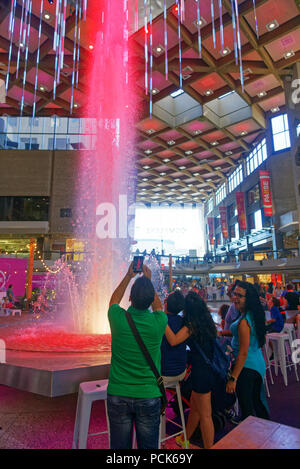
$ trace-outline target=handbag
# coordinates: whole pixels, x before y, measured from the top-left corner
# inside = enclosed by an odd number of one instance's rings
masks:
[[[129,312],[127,311],[125,312],[127,320],[135,338],[143,353],[149,365],[155,376],[157,384],[162,394],[161,399],[161,415],[164,415],[168,403],[162,377],[159,373],[151,357],[149,352],[144,343]]]

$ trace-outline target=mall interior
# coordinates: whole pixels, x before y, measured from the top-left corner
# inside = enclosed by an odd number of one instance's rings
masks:
[[[229,420],[215,432],[215,448],[300,448],[300,409],[299,375],[300,304],[290,317],[283,297],[286,291],[300,291],[300,0],[124,0],[119,14],[100,0],[0,0],[0,300],[0,449],[75,449],[76,426],[84,426],[77,414],[79,384],[83,382],[108,379],[110,356],[110,330],[102,330],[90,316],[82,324],[77,304],[86,309],[83,294],[97,299],[97,284],[86,281],[90,273],[101,269],[101,280],[120,267],[108,265],[112,258],[119,260],[125,270],[137,254],[155,271],[155,287],[163,299],[175,290],[201,292],[219,329],[219,307],[232,304],[227,290],[237,280],[260,286],[268,300],[275,295],[280,301],[280,311],[287,322],[272,344],[274,361],[264,349],[266,364],[265,387],[270,413],[269,423],[254,417],[245,431]],[[96,398],[87,425],[96,436],[79,438],[79,448],[109,449],[104,397]],[[60,320],[59,307],[65,305],[75,311],[72,321],[81,327],[65,339],[57,331],[47,332],[48,322]],[[105,311],[116,281],[116,276],[98,288],[109,288]],[[162,443],[166,449],[179,449],[174,436]],[[121,60],[114,28],[123,31]],[[203,448],[201,434],[190,441],[191,449]],[[100,238],[99,218],[102,214],[104,238],[120,238],[119,243]],[[77,333],[85,333],[82,349],[72,341]],[[12,308],[5,303],[10,284],[13,289]],[[93,337],[100,331],[104,339],[93,348]],[[174,434],[174,424],[167,421],[167,433]],[[112,212],[117,221],[106,218]],[[184,428],[179,415],[176,424]],[[100,259],[100,267],[90,259]],[[185,407],[186,422],[190,404]],[[90,230],[98,234],[91,239]]]

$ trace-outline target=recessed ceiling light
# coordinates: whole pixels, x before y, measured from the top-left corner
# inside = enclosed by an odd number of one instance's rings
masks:
[[[184,154],[188,155],[192,155],[193,153],[193,151],[189,150],[184,152],[186,153]]]
[[[174,188],[169,189],[172,191],[173,191],[177,190]]]
[[[221,167],[219,166],[215,168],[217,171],[221,170]]]
[[[160,174],[159,172],[160,176],[165,176],[167,174],[165,172],[161,172]]]
[[[155,130],[153,129],[147,129],[146,132],[147,134],[151,134],[155,133]]]
[[[163,185],[160,183],[156,185],[159,187],[161,187]]]
[[[229,47],[226,47],[220,51],[220,53],[222,56],[226,56],[226,55],[230,54],[231,50]]]
[[[152,90],[152,94],[154,94],[154,95],[159,93],[159,89],[155,88]]]
[[[200,163],[206,163],[209,161],[207,159],[204,159],[200,160]]]
[[[245,131],[243,131],[239,134],[242,136],[244,136],[248,134],[248,132],[244,130]]]
[[[189,187],[193,187],[195,185],[191,184],[186,185]]]
[[[279,25],[279,24],[277,20],[276,19],[272,21],[266,25],[266,27],[268,31],[272,31],[280,26]]]
[[[142,181],[148,181],[148,178],[143,178]]]
[[[289,51],[284,54],[284,58],[287,60],[292,57],[295,56],[295,52],[292,50]]]
[[[211,96],[213,94],[213,90],[209,89],[205,91],[205,95],[207,96]]]
[[[230,150],[228,151],[226,151],[225,154],[227,156],[229,156],[233,154],[234,153]]]
[[[74,103],[74,108],[78,108],[79,107],[78,103]]]
[[[162,54],[160,53],[164,52],[165,48],[164,50],[164,47],[160,44],[154,48],[154,51],[158,54]]]
[[[162,160],[164,161],[162,162],[168,163],[166,162],[170,162],[170,159],[166,158]]]
[[[201,174],[197,172],[192,174],[194,175],[193,176],[197,177],[198,176]]]
[[[170,145],[170,146],[175,144],[176,142],[174,140],[171,140],[167,141],[167,144]]]
[[[271,110],[272,114],[273,113],[279,112],[280,109],[277,105],[276,107],[272,107]]]
[[[179,169],[182,170],[186,169],[186,166],[179,166]]]
[[[181,179],[177,178],[173,180],[176,182],[179,182],[180,180]]]
[[[143,165],[143,169],[148,170],[146,169],[150,169],[150,166],[145,165],[144,167]]]
[[[259,92],[257,96],[260,98],[264,97],[268,94],[267,93],[266,91],[263,91]]]
[[[193,23],[198,29],[198,24],[200,27],[200,28],[204,27],[207,23],[207,21],[202,17],[201,16],[199,21],[197,20],[196,19]]]
[[[205,181],[210,182],[213,180],[210,178]]]
[[[169,95],[173,98],[175,98],[183,94],[184,92],[184,90],[180,89],[177,90]]]
[[[148,149],[143,152],[148,155],[152,154],[152,150]]]
[[[95,47],[91,44],[88,46],[89,50],[93,50],[94,48]]]
[[[196,135],[194,136],[202,134],[202,132],[199,128],[198,130],[194,130],[193,133],[193,135]]]
[[[45,87],[42,85],[40,85],[39,88],[40,91],[44,92],[45,91]]]
[[[215,142],[211,142],[212,147],[213,146],[216,146],[220,143],[217,141],[213,141]]]
[[[146,191],[146,189],[144,188],[140,189],[143,191]]]

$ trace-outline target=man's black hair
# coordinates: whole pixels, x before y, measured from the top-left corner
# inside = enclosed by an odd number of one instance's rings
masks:
[[[139,310],[143,310],[148,309],[153,302],[154,301],[155,291],[154,287],[150,279],[144,276],[138,278],[134,283],[131,289],[130,297],[131,301],[133,307]]]

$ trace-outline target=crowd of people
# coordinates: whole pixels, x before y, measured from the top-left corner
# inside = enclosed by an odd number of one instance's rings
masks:
[[[182,434],[175,439],[178,445],[184,447],[188,444],[196,429],[200,428],[204,448],[211,448],[214,443],[215,432],[213,412],[220,386],[220,377],[224,375],[224,395],[238,398],[240,413],[238,417],[241,421],[251,415],[269,420],[269,413],[264,392],[265,362],[262,351],[267,331],[281,331],[285,319],[280,308],[295,308],[298,295],[289,284],[285,290],[279,285],[265,287],[238,280],[225,290],[230,304],[222,304],[219,310],[220,319],[216,325],[208,305],[204,287],[200,284],[176,283],[163,306],[151,282],[151,270],[143,265],[143,276],[138,277],[131,288],[130,297],[131,305],[128,310],[157,368],[165,387],[171,382],[190,379],[191,391],[185,441]],[[108,415],[110,424],[112,449],[132,448],[133,429],[135,427],[138,449],[158,449],[161,402],[161,389],[131,330],[126,317],[126,311],[119,305],[130,282],[136,276],[131,265],[126,275],[111,297],[108,314],[112,339],[112,355],[108,389]],[[218,350],[225,355],[225,348],[230,351],[230,365],[217,373],[214,361]],[[231,406],[224,408],[224,412],[233,415]],[[266,308],[270,309],[270,319],[266,320]]]

